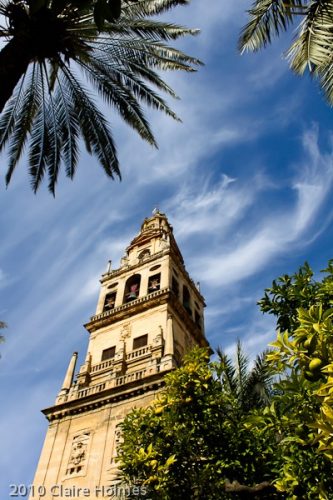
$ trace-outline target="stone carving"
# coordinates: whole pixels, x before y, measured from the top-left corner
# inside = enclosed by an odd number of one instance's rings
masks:
[[[118,423],[115,428],[114,439],[113,451],[111,461],[113,463],[115,463],[118,455],[118,448],[122,441],[122,432],[119,426],[120,424]]]
[[[154,346],[158,346],[162,345],[163,341],[163,329],[161,325],[159,325],[159,331],[153,339],[153,344]]]
[[[70,459],[70,463],[73,463],[74,465],[78,465],[85,459],[86,455],[86,445],[85,445],[80,441],[73,444],[72,453]]]
[[[120,338],[123,342],[124,341],[131,336],[131,324],[129,323],[125,323],[121,331]]]
[[[81,434],[74,436],[69,460],[67,469],[66,473],[71,474],[76,473],[81,471],[86,463],[87,455],[87,451],[90,435],[89,431]]]

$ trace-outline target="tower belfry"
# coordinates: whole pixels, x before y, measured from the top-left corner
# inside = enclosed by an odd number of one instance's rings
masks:
[[[144,220],[139,233],[128,246],[118,269],[112,269],[111,260],[106,273],[100,279],[101,286],[96,313],[85,326],[89,333],[89,343],[85,360],[74,379],[77,352],[72,356],[60,391],[53,406],[42,411],[50,422],[34,481],[34,499],[62,498],[66,496],[63,492],[77,492],[77,488],[86,488],[90,499],[103,499],[103,487],[109,486],[116,473],[116,450],[119,439],[119,424],[131,408],[147,406],[154,400],[162,387],[165,374],[179,365],[185,352],[195,345],[209,346],[204,334],[204,299],[186,271],[183,259],[174,237],[172,227],[164,214],[155,209],[152,216]],[[81,498],[79,494],[71,497]]]

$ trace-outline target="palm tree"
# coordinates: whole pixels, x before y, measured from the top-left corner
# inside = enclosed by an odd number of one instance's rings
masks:
[[[5,322],[1,321],[0,322],[0,329],[3,329],[7,327],[7,324]],[[0,335],[0,343],[3,343],[5,341],[5,337],[2,335]]]
[[[175,119],[179,119],[154,88],[175,97],[173,90],[159,77],[158,70],[179,70],[192,71],[199,61],[168,45],[168,41],[187,35],[195,35],[197,31],[169,23],[157,21],[149,18],[187,0],[137,0],[124,4],[116,19],[103,13],[96,25],[96,5],[105,4],[104,0],[58,0],[0,0],[0,13],[6,22],[6,26],[0,26],[0,36],[8,41],[0,53],[0,112],[0,151],[8,148],[9,162],[6,178],[8,184],[27,144],[29,148],[29,168],[33,191],[37,190],[46,172],[49,179],[49,190],[54,194],[60,166],[64,164],[67,176],[72,179],[77,166],[79,151],[79,139],[82,138],[88,152],[96,156],[108,177],[120,176],[116,150],[109,125],[91,95],[91,87],[144,139],[156,147],[154,137],[141,107],[142,103],[164,112]]]
[[[252,409],[266,406],[269,402],[272,394],[272,385],[274,373],[266,360],[267,350],[257,356],[251,371],[249,368],[249,358],[244,354],[242,346],[238,340],[236,350],[235,362],[226,354],[222,350],[219,346],[217,350],[218,360],[216,366],[216,372],[221,382],[223,390],[235,400],[240,411],[245,413]]]
[[[333,33],[332,29],[333,21],[333,2],[329,0],[255,0],[252,7],[249,11],[249,22],[243,29],[239,43],[240,51],[256,51],[269,44],[274,36],[279,36],[281,32],[285,31],[297,21],[296,36],[287,53],[291,68],[297,73],[303,75],[307,70],[313,76],[318,78],[330,104],[333,105]]]

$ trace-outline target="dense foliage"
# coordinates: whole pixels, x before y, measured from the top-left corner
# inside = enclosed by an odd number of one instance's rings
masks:
[[[196,349],[185,357],[183,366],[166,376],[164,391],[151,407],[133,410],[123,421],[123,442],[119,451],[119,464],[123,481],[146,486],[152,499],[202,498],[209,499],[232,498],[270,498],[316,500],[329,500],[333,498],[333,307],[333,268],[330,262],[323,280],[315,281],[311,268],[306,264],[292,276],[286,275],[276,280],[260,302],[262,310],[275,315],[279,329],[271,350],[258,358],[251,372],[239,343],[234,363],[219,349],[217,361],[209,362],[206,351]]]
[[[95,100],[91,89],[119,114],[123,120],[145,140],[156,147],[156,142],[142,108],[142,104],[164,112],[175,119],[179,119],[155,90],[162,91],[175,97],[173,90],[162,80],[159,70],[178,70],[193,71],[199,61],[170,46],[168,42],[187,35],[194,35],[199,31],[156,20],[155,16],[186,0],[143,0],[124,2],[119,10],[114,0],[0,0],[0,38],[7,41],[0,53],[0,152],[6,148],[10,157],[6,178],[8,184],[26,146],[29,148],[28,162],[33,190],[37,190],[44,176],[48,175],[50,192],[54,193],[60,167],[64,164],[67,177],[73,178],[78,163],[80,138],[82,139],[87,151],[95,156],[109,177],[120,176],[117,154],[109,122],[103,114]]]
[[[274,37],[278,36],[296,23],[296,29],[292,31],[296,34],[292,43],[286,54],[292,70],[301,75],[307,72],[318,80],[330,104],[333,105],[333,69],[332,62],[333,40],[332,33],[333,15],[333,2],[329,0],[254,0],[249,13],[249,21],[243,30],[239,43],[241,51],[251,50],[256,51],[270,43]]]
[[[287,275],[274,282],[271,288],[267,290],[265,296],[260,302],[262,310],[276,315],[280,329],[287,326],[288,330],[278,332],[276,341],[272,345],[276,349],[268,355],[268,359],[282,375],[287,373],[276,386],[278,392],[264,416],[259,419],[258,429],[264,432],[273,431],[280,436],[279,447],[281,455],[276,485],[279,490],[288,492],[290,498],[323,499],[333,498],[333,359],[333,262],[329,262],[328,268],[323,271],[327,274],[322,281],[314,281],[312,269],[306,264],[292,276]]]
[[[260,483],[272,477],[270,466],[272,451],[264,439],[245,425],[247,412],[242,394],[245,390],[254,395],[258,381],[254,374],[261,361],[251,373],[245,373],[246,365],[244,356],[241,360],[241,372],[231,366],[231,360],[221,353],[219,362],[209,363],[206,351],[197,348],[185,357],[183,366],[166,376],[166,389],[155,403],[149,408],[133,410],[125,419],[122,426],[124,440],[121,446],[119,455],[123,478],[128,482],[143,484],[149,488],[149,496],[153,498],[174,499],[195,498],[216,499],[229,497],[226,491],[243,487],[251,490],[250,486]],[[261,487],[267,488],[268,484],[264,483]],[[269,377],[265,377],[268,386]],[[235,393],[234,386],[238,389]]]

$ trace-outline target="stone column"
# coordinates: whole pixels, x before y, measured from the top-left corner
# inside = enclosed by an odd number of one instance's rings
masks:
[[[171,314],[168,314],[167,321],[166,335],[165,339],[164,348],[164,355],[161,361],[161,369],[166,370],[171,369],[175,367],[174,354],[174,343],[173,322],[173,318]]]

